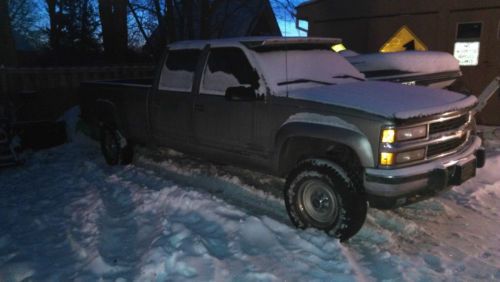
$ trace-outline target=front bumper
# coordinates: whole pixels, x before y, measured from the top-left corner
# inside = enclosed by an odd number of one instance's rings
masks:
[[[485,161],[484,148],[481,147],[481,140],[478,136],[473,136],[462,150],[451,155],[423,164],[397,169],[366,169],[364,180],[364,184],[368,199],[372,207],[383,209],[388,209],[413,203],[427,198],[432,196],[437,192],[454,185],[458,185],[475,175],[475,169],[483,166]]]

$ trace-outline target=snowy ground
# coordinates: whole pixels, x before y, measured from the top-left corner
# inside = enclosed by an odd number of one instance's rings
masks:
[[[358,235],[343,245],[317,230],[295,230],[290,224],[280,197],[281,180],[231,167],[218,166],[171,151],[156,151],[141,149],[133,165],[112,168],[105,164],[96,143],[80,135],[73,143],[33,154],[24,166],[0,171],[0,281],[211,281],[370,281],[374,280],[443,281],[500,280],[500,144],[490,130],[487,168],[478,171],[478,177],[436,198],[392,211],[370,210],[366,224]]]

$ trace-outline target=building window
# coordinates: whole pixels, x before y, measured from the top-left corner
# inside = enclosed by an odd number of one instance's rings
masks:
[[[457,33],[457,41],[477,41],[481,38],[482,23],[478,22],[472,22],[470,23],[460,23],[458,24]]]

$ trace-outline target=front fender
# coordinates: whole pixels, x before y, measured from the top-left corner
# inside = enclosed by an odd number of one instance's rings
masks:
[[[356,126],[334,116],[324,116],[316,114],[303,113],[291,116],[279,129],[275,140],[275,146],[277,154],[275,158],[275,166],[279,167],[280,154],[286,141],[295,137],[301,137],[312,138],[329,141],[344,145],[352,149],[357,155],[363,167],[373,167],[375,163],[371,144],[365,134],[360,131]]]

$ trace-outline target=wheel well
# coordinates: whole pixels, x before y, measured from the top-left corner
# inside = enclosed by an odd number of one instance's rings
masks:
[[[120,130],[124,130],[123,129],[120,125],[119,119],[117,114],[116,107],[114,104],[108,101],[100,101],[96,103],[97,115],[96,113],[98,125],[102,126],[103,125],[111,126]]]
[[[345,169],[351,179],[354,183],[356,187],[362,187],[363,177],[362,179],[363,167],[359,158],[355,151],[347,145],[328,140],[306,137],[294,137],[287,140],[284,144],[280,153],[279,166],[279,171],[280,175],[285,176],[300,162],[307,159],[316,158],[328,159],[336,163]]]

